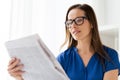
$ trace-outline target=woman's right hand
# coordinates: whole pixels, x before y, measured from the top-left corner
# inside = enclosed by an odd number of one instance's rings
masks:
[[[24,72],[23,70],[22,72],[23,64],[20,64],[20,59],[14,58],[12,58],[9,63],[8,66],[8,73],[13,77],[18,80],[23,80],[22,75]]]

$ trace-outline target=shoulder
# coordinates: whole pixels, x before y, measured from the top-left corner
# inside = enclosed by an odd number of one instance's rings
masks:
[[[105,64],[106,72],[111,70],[118,69],[120,74],[120,65],[118,52],[114,49],[104,46],[104,49],[110,58],[112,60],[110,61],[105,60]]]
[[[118,52],[114,49],[106,46],[103,46],[103,47],[105,51],[109,56],[109,57],[118,56]]]
[[[62,52],[57,56],[57,59],[62,59],[60,58],[64,59],[68,57],[74,50],[74,47],[71,47]]]
[[[65,71],[66,71],[68,64],[69,63],[71,54],[74,53],[75,48],[73,47],[71,47],[67,49],[58,55],[57,58],[58,61],[61,65]]]

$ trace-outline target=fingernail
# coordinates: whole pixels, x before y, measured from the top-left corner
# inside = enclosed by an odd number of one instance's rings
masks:
[[[15,57],[13,57],[12,60],[15,60]]]

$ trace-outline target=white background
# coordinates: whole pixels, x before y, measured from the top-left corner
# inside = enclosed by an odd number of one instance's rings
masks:
[[[0,0],[0,80],[14,80],[8,75],[7,70],[7,65],[10,58],[9,57],[5,47],[4,46],[5,41],[7,41],[13,39],[36,33],[38,33],[50,49],[56,57],[59,53],[60,53],[59,48],[62,43],[64,40],[65,36],[64,27],[65,15],[67,10],[69,6],[75,3],[87,3],[91,5],[94,9],[96,13],[98,20],[99,26],[110,25],[120,25],[120,11],[118,8],[120,7],[119,2],[120,4],[120,0]]]

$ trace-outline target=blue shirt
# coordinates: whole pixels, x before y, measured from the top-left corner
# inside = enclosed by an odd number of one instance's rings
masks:
[[[87,66],[85,67],[83,62],[77,51],[77,48],[76,47],[72,47],[66,50],[59,55],[58,55],[57,59],[58,61],[61,65],[66,73],[70,79],[71,80],[103,80],[104,74],[105,72],[116,69],[119,69],[119,73],[120,71],[120,65],[118,57],[118,53],[115,50],[104,46],[104,49],[108,54],[112,61],[105,60],[105,65],[104,69],[99,59],[98,58],[98,54],[96,53],[91,57],[89,61]]]

